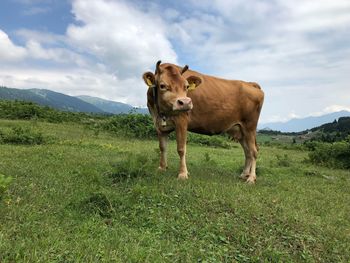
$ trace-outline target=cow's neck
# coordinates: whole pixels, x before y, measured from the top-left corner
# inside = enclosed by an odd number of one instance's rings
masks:
[[[159,82],[155,82],[157,83],[151,87],[152,88],[153,98],[156,110],[157,118],[158,116],[161,120],[161,126],[164,127],[167,125],[166,118],[167,120],[167,118],[166,114],[161,112],[160,109],[158,101],[158,93],[157,84]]]

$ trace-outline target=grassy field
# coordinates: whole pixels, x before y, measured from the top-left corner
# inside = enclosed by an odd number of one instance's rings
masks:
[[[0,128],[5,130],[15,126],[29,127],[43,133],[47,143],[40,145],[22,145],[0,144],[0,174],[14,178],[8,190],[0,201],[0,262],[265,262],[350,262],[350,173],[346,170],[334,170],[311,165],[307,160],[307,152],[281,149],[274,147],[261,147],[255,186],[247,185],[238,178],[243,164],[243,153],[236,143],[229,149],[206,147],[193,144],[188,146],[188,164],[190,179],[185,182],[176,180],[178,161],[175,143],[171,141],[169,147],[169,170],[163,173],[157,172],[158,162],[158,145],[156,141],[127,139],[101,132],[97,134],[81,126],[72,124],[52,124],[40,122],[0,120]]]

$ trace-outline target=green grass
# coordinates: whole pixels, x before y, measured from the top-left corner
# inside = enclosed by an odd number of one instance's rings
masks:
[[[164,173],[158,172],[158,142],[150,140],[140,140],[117,137],[101,132],[97,135],[92,131],[73,124],[52,124],[40,122],[0,120],[0,128],[8,130],[15,126],[30,127],[52,139],[43,145],[20,145],[0,144],[0,173],[13,179],[0,204],[0,262],[320,262],[350,262],[350,171],[318,167],[307,162],[307,152],[261,146],[257,172],[257,184],[251,187],[238,179],[243,163],[243,151],[238,147],[228,149],[188,145],[188,166],[190,178],[187,182],[177,181],[178,158],[174,141],[169,144],[169,169]]]

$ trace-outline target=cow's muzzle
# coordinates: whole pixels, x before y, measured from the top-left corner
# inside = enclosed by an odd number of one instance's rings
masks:
[[[193,107],[192,101],[191,98],[187,97],[183,97],[185,98],[178,98],[173,106],[173,110],[176,111],[187,111],[192,109]]]

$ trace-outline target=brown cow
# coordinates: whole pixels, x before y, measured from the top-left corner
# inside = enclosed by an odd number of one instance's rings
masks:
[[[180,157],[179,179],[188,179],[188,173],[186,163],[186,146],[187,130],[198,133],[212,135],[226,132],[242,145],[245,155],[245,165],[241,177],[249,183],[255,183],[256,177],[256,160],[257,156],[256,131],[258,121],[264,98],[264,94],[259,85],[255,83],[236,80],[227,80],[202,74],[188,69],[187,65],[183,68],[173,64],[166,63],[162,64],[158,60],[155,73],[147,72],[143,74],[143,79],[149,87],[147,94],[147,105],[154,122],[158,134],[160,151],[160,170],[165,170],[167,166],[166,153],[168,134],[172,131],[176,131],[177,150]]]

